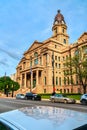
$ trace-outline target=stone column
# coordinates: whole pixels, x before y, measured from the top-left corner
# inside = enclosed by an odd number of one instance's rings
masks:
[[[43,55],[41,56],[42,60],[42,66],[43,64]]]
[[[31,72],[31,82],[30,91],[32,91],[33,85],[33,72]]]
[[[24,78],[25,76],[24,84],[24,88],[26,88],[26,73],[23,75],[25,75]]]

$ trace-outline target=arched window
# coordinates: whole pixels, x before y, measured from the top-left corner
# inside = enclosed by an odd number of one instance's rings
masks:
[[[66,44],[66,39],[64,39],[64,43]]]
[[[38,53],[36,51],[34,54],[34,57],[38,57]]]

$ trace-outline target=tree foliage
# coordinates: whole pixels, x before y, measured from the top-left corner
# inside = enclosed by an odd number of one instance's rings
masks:
[[[64,74],[66,77],[69,76],[73,77],[73,75],[77,77],[78,79],[78,84],[82,85],[83,87],[84,93],[86,93],[87,81],[87,53],[85,53],[83,54],[79,49],[77,54],[76,54],[72,57],[71,58],[71,54],[66,61],[65,65],[66,67],[65,71],[64,69]],[[73,84],[75,82],[73,80],[75,79],[71,78]]]
[[[7,76],[4,76],[0,78],[0,91],[4,91],[4,93],[7,89],[9,91],[7,92],[14,91],[15,91],[19,89],[20,87],[20,85],[16,82],[12,80],[11,79],[11,78]]]

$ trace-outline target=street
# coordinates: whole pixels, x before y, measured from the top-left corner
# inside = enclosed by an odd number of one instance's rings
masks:
[[[75,104],[70,104],[58,103],[54,103],[50,102],[50,100],[35,101],[27,100],[19,100],[12,98],[14,99],[10,98],[12,99],[8,98],[0,98],[0,113],[1,113],[13,110],[24,107],[28,107],[36,105],[42,106],[40,105],[45,106],[50,106],[55,107],[68,109],[82,112],[86,112],[87,114],[87,105]]]

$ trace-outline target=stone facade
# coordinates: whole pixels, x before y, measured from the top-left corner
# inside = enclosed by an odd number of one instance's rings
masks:
[[[83,46],[87,46],[87,32],[84,32],[81,36],[77,41],[76,43],[70,44],[69,43],[69,37],[67,33],[67,26],[64,19],[63,15],[61,14],[59,10],[54,20],[53,27],[52,26],[53,35],[49,38],[46,40],[42,42],[34,41],[34,42],[28,50],[24,52],[24,55],[17,67],[16,70],[17,70],[16,75],[17,73],[17,82],[19,82],[21,89],[25,90],[26,91],[31,91],[37,93],[52,93],[54,90],[54,88],[56,92],[69,93],[73,92],[74,93],[82,92],[82,90],[81,86],[76,84],[77,85],[66,84],[65,86],[64,81],[64,65],[66,58],[70,55],[74,55],[77,48],[83,49]],[[74,76],[75,81],[76,83],[76,79]],[[84,53],[84,50],[83,51]]]

